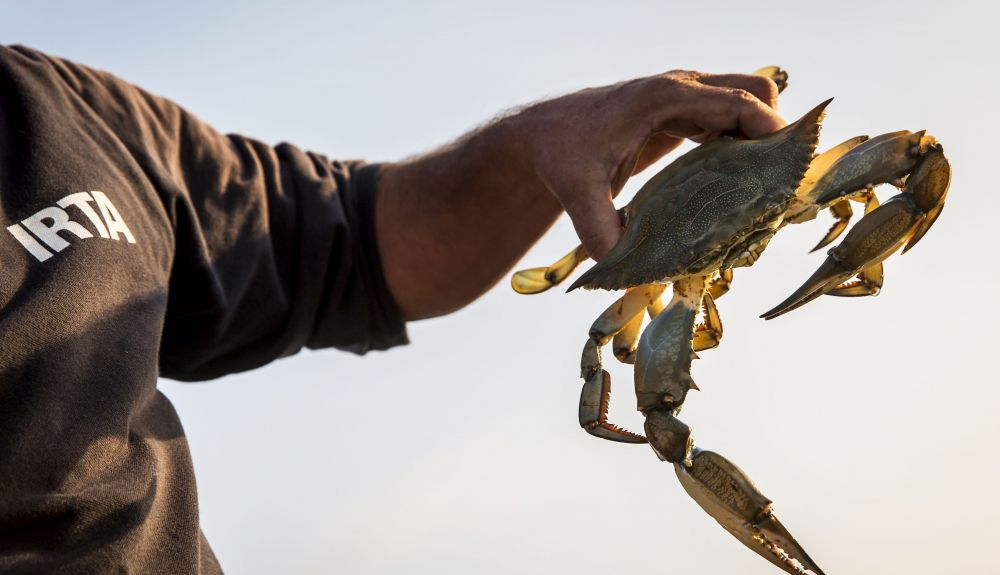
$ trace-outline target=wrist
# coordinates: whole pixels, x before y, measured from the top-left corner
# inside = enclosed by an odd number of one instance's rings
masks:
[[[539,184],[532,139],[533,121],[526,114],[530,109],[526,108],[499,117],[485,128],[476,133],[482,140],[482,150],[487,157],[510,178],[515,178],[526,185]]]
[[[543,136],[546,132],[545,121],[533,112],[534,105],[500,117],[476,131],[464,141],[459,143],[460,162],[468,168],[470,174],[476,174],[477,188],[480,192],[490,189],[497,191],[511,199],[515,196],[520,196],[520,203],[529,202],[535,209],[556,213],[563,211],[560,203],[540,174],[539,165],[544,158],[542,152],[546,147]]]

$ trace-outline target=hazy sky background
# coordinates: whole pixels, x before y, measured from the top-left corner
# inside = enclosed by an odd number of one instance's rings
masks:
[[[734,288],[719,304],[725,326],[724,343],[694,364],[693,375],[703,391],[689,395],[684,414],[700,446],[721,452],[744,468],[774,502],[777,514],[827,573],[996,573],[1000,477],[997,358],[998,262],[996,7],[984,2],[358,2],[0,2],[0,42],[24,44],[112,72],[183,105],[221,130],[244,133],[271,143],[285,141],[335,157],[397,160],[443,144],[505,108],[581,88],[679,68],[728,73],[778,63],[792,74],[780,110],[789,120],[833,95],[823,134],[824,149],[857,134],[926,128],[943,142],[955,169],[948,207],[918,249],[887,261],[885,290],[877,299],[823,298],[771,323],[756,317],[796,289],[823,259],[807,253],[832,220],[784,229],[753,269],[737,271]],[[204,384],[161,383],[181,414],[193,450],[205,532],[228,573],[456,574],[461,573],[777,573],[776,568],[747,550],[700,510],[648,448],[607,443],[582,433],[576,421],[579,353],[591,321],[616,295],[555,291],[536,297],[517,296],[503,283],[465,311],[410,326],[412,346],[361,358],[332,351],[299,354],[259,370]],[[523,266],[546,265],[576,244],[569,221],[561,220],[525,259]],[[615,366],[614,418],[633,429],[640,427],[629,370]],[[631,181],[619,202],[625,201],[651,171]]]

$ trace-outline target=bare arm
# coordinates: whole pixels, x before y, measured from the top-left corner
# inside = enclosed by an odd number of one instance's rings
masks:
[[[733,130],[757,138],[785,125],[775,111],[778,90],[770,79],[743,75],[710,75],[693,72],[671,72],[610,86],[589,89],[527,107],[423,158],[386,166],[380,175],[376,212],[376,233],[388,285],[408,321],[445,314],[468,304],[496,284],[565,209],[586,248],[596,259],[608,251],[622,233],[612,201],[630,176],[641,171],[688,138],[702,141]]]

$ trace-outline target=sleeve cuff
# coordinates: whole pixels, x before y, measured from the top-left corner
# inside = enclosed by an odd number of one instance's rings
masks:
[[[361,355],[372,350],[384,350],[409,343],[405,322],[387,284],[380,259],[375,228],[375,203],[377,191],[377,182],[381,164],[353,164],[342,173],[346,176],[342,182],[339,195],[348,221],[346,249],[332,251],[327,289],[328,301],[321,307],[319,319],[308,345],[311,349],[331,347]]]

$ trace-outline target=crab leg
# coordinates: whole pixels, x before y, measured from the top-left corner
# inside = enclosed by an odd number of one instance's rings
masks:
[[[661,298],[657,298],[651,305],[647,307],[647,313],[650,319],[653,320],[665,309],[666,305]]]
[[[801,223],[814,219],[821,208],[809,199],[809,193],[836,162],[853,149],[870,138],[866,135],[862,135],[847,140],[813,158],[796,191],[796,196],[791,202],[783,218],[782,226],[792,223]]]
[[[691,363],[692,339],[695,318],[702,301],[711,302],[706,290],[706,276],[681,279],[675,284],[673,298],[666,308],[650,325],[642,336],[637,353],[635,380],[639,408],[645,416],[645,429],[650,445],[660,459],[674,463],[675,471],[683,487],[696,502],[728,531],[747,546],[788,573],[801,574],[811,572],[822,575],[821,571],[771,511],[771,501],[761,494],[744,472],[719,454],[698,449],[694,445],[690,428],[676,417],[689,389],[695,388],[689,373]]]
[[[771,319],[799,307],[820,296],[840,288],[856,288],[858,284],[843,284],[858,272],[865,272],[860,285],[876,283],[881,286],[881,270],[878,265],[906,243],[911,248],[927,230],[942,210],[950,181],[950,165],[944,156],[941,146],[935,144],[925,154],[907,179],[906,190],[870,212],[849,232],[841,244],[830,250],[828,257],[816,272],[797,290],[783,302],[760,317]],[[837,295],[863,295],[856,289],[844,289]]]
[[[811,253],[819,250],[828,245],[838,238],[847,228],[853,215],[853,211],[849,200],[839,200],[830,206],[829,210],[837,219],[831,227],[825,237],[809,252]],[[865,214],[870,213],[874,208],[878,207],[879,203],[873,189],[869,189],[864,196],[851,196],[850,201],[857,201],[865,203]]]
[[[642,314],[638,314],[622,331],[615,335],[612,346],[616,357],[623,363],[630,364],[635,364],[635,353],[641,333],[642,319]],[[648,317],[652,320],[656,318],[665,308],[665,304],[661,297],[656,297],[646,309]]]
[[[581,376],[585,381],[581,394],[579,409],[579,419],[581,426],[590,434],[609,440],[630,443],[646,443],[644,437],[621,428],[609,421],[607,417],[610,395],[610,375],[602,368],[601,349],[616,334],[627,328],[638,317],[640,321],[644,310],[660,297],[666,286],[661,285],[646,285],[630,289],[595,320],[581,358]]]
[[[913,205],[913,200],[902,194],[897,196],[864,218],[851,231],[840,245],[830,251],[827,258],[816,272],[797,290],[780,304],[762,315],[763,319],[772,319],[793,310],[838,287],[850,287],[844,283],[864,268],[882,261],[901,247],[924,215]]]
[[[733,271],[730,267],[729,269],[719,271],[719,275],[710,281],[708,287],[708,292],[712,297],[713,299],[717,299],[729,291],[734,276]]]
[[[541,293],[560,283],[574,271],[578,265],[589,257],[584,247],[580,245],[553,264],[547,267],[539,267],[526,269],[515,272],[511,279],[512,288],[517,292],[523,294],[534,294]]]
[[[675,472],[685,490],[696,502],[724,528],[746,546],[788,573],[799,575],[807,573],[825,575],[773,513],[770,500],[760,492],[749,477],[741,469],[724,457],[714,452],[692,448],[690,458],[674,464]]]
[[[703,323],[696,326],[692,341],[694,358],[698,359],[697,352],[717,347],[721,340],[723,328],[715,301],[717,299],[729,291],[733,277],[732,269],[726,269],[708,283],[702,302]]]
[[[796,196],[805,196],[815,187],[817,183],[830,169],[834,164],[854,148],[869,140],[869,136],[861,135],[849,139],[829,149],[815,157],[811,162],[796,192]]]
[[[877,295],[881,290],[883,283],[883,264],[879,262],[864,268],[857,275],[857,279],[839,285],[830,290],[826,295],[845,297],[853,297]]]
[[[707,276],[694,276],[679,280],[674,283],[673,297],[664,310],[650,324],[642,334],[636,351],[635,386],[639,412],[644,412],[670,405],[680,405],[693,385],[690,375],[694,322],[706,290]]]
[[[713,298],[710,292],[706,291],[703,298],[702,307],[704,322],[696,326],[692,341],[693,352],[698,352],[714,348],[718,346],[722,338],[723,328],[719,314]]]
[[[607,371],[600,369],[592,374],[586,381],[582,389],[579,407],[579,420],[581,425],[589,434],[608,440],[624,443],[646,443],[646,438],[622,428],[610,422],[607,417],[610,399],[610,375]]]
[[[950,184],[951,174],[950,164],[944,154],[939,144],[928,154],[924,158],[920,165],[911,173],[906,182],[906,189],[912,195],[917,206],[926,212],[926,216],[916,228],[902,252],[905,253],[917,244],[934,223],[942,211]]]
[[[777,66],[767,66],[755,71],[752,75],[766,77],[772,80],[777,86],[779,94],[788,86],[788,73],[784,70]]]
[[[902,187],[902,177],[911,172],[927,153],[937,145],[935,139],[920,132],[899,131],[885,134],[869,139],[865,136],[851,139],[829,150],[813,160],[785,214],[783,224],[800,223],[814,219],[820,210],[829,208],[836,220],[825,236],[811,251],[816,251],[833,242],[848,226],[852,213],[848,199],[874,198],[873,187],[883,183],[890,183]]]
[[[612,344],[613,353],[620,362],[628,364],[633,364],[635,360],[634,356],[636,347],[641,331],[643,319],[643,314],[639,313],[631,320],[626,324],[625,328],[615,335]]]
[[[830,244],[846,230],[853,215],[853,210],[848,200],[840,200],[831,205],[829,209],[836,219],[827,233],[810,252],[814,252]]]
[[[910,173],[925,154],[937,144],[933,136],[926,136],[924,131],[913,133],[906,130],[884,134],[870,139],[852,148],[831,165],[825,173],[818,178],[815,185],[801,196],[820,208],[828,206],[840,199],[864,194],[868,189],[883,183],[898,183],[899,179]]]
[[[636,317],[641,318],[641,314],[659,298],[666,286],[649,284],[628,289],[625,294],[610,306],[595,320],[590,329],[589,336],[598,348],[606,345],[612,337],[627,328],[629,323]],[[585,362],[584,365],[593,365],[595,369],[600,366]]]
[[[634,364],[635,360],[635,352],[641,332],[642,322],[642,313],[636,315],[623,329],[614,336],[612,348],[617,359],[623,363]],[[665,305],[661,297],[657,297],[645,308],[650,320],[655,319],[664,309]],[[728,276],[731,280],[731,271]]]

